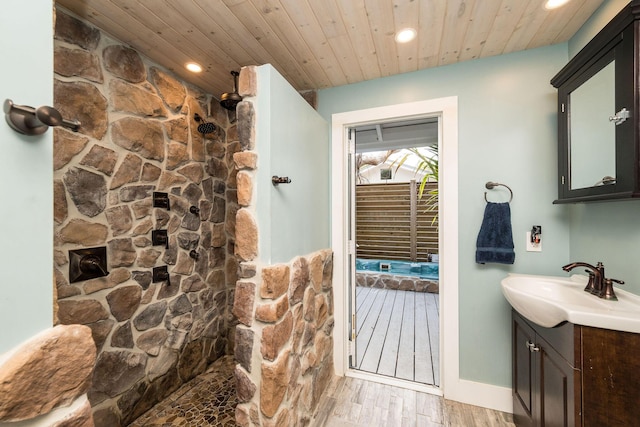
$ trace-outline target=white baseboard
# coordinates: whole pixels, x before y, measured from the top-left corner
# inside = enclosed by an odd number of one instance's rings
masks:
[[[505,387],[459,379],[458,381],[451,381],[457,384],[445,383],[444,397],[447,399],[509,413],[513,413],[512,389]]]

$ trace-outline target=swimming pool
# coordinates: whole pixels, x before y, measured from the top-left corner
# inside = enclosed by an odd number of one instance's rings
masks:
[[[439,280],[439,264],[436,262],[418,262],[389,260],[367,259],[356,259],[356,272],[378,272],[399,275],[418,277],[422,279]]]

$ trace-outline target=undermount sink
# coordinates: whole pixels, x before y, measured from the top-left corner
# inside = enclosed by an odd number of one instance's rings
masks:
[[[630,332],[640,333],[640,298],[634,294],[616,288],[617,301],[610,301],[599,298],[584,291],[588,278],[582,275],[573,275],[569,277],[560,277],[536,275],[510,274],[501,281],[502,291],[506,299],[516,311],[531,321],[543,327],[553,327],[565,321],[580,325]]]

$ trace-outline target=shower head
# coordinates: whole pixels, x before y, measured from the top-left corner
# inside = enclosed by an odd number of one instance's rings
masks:
[[[216,128],[216,127],[213,123],[207,122],[198,114],[196,112],[194,115],[194,120],[200,124],[197,127],[197,131],[203,134],[203,135],[215,132]]]
[[[230,71],[231,75],[233,75],[234,79],[234,92],[230,93],[223,93],[221,96],[220,105],[224,108],[230,110],[235,110],[237,104],[243,99],[238,93],[237,89],[239,72],[235,71]]]

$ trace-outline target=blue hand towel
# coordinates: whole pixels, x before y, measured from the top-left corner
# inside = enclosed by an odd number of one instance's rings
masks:
[[[476,262],[480,264],[490,263],[513,264],[515,259],[509,203],[496,203],[488,202],[485,209],[483,220],[477,240]]]

